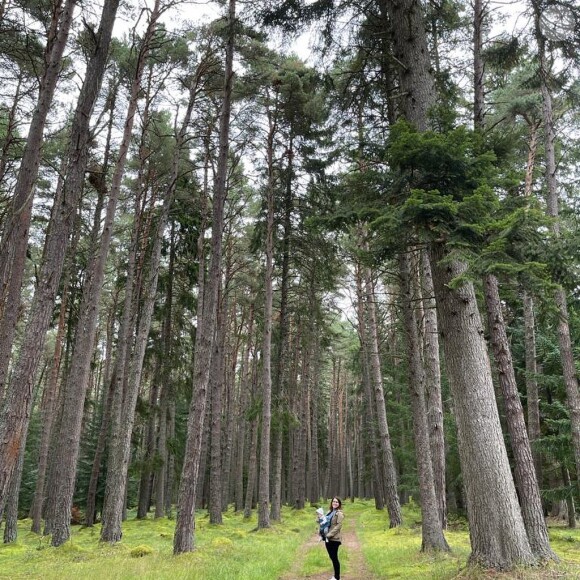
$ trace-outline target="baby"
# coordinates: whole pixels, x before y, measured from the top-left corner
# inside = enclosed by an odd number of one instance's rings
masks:
[[[328,518],[324,514],[323,508],[319,507],[316,511],[318,523],[319,523],[319,533],[320,537],[319,541],[326,541],[326,532],[328,531],[329,525]]]

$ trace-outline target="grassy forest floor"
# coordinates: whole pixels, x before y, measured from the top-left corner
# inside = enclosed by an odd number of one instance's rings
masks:
[[[89,528],[74,526],[71,541],[59,548],[51,548],[49,539],[30,533],[30,520],[20,521],[18,542],[0,546],[0,578],[57,579],[81,578],[87,580],[143,578],[147,579],[230,580],[328,580],[332,570],[324,545],[318,541],[313,508],[297,511],[284,508],[282,523],[257,533],[255,517],[245,520],[230,510],[224,516],[224,525],[210,525],[205,512],[199,512],[196,521],[196,551],[177,557],[172,556],[173,520],[163,519],[128,520],[124,525],[124,534],[121,542],[113,546],[99,543],[99,527]],[[551,545],[563,561],[559,564],[541,568],[517,570],[508,574],[500,574],[465,566],[470,551],[468,533],[464,522],[452,521],[446,535],[452,554],[420,554],[421,535],[418,508],[412,505],[404,507],[405,525],[400,529],[389,530],[386,513],[376,511],[373,502],[356,501],[343,503],[345,512],[344,541],[339,553],[343,580],[413,579],[545,579],[580,579],[580,530],[570,530],[555,523],[550,528]]]

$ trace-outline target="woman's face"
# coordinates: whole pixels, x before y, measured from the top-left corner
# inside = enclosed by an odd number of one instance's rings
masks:
[[[332,504],[332,508],[335,509],[339,508],[340,507],[340,503],[338,499],[334,498],[333,497]]]

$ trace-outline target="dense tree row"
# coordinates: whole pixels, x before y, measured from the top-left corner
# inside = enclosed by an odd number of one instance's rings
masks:
[[[195,509],[205,507],[215,525],[231,503],[248,517],[256,509],[260,529],[280,520],[282,503],[300,509],[329,495],[373,497],[392,527],[402,524],[401,504],[412,498],[421,504],[423,550],[449,550],[445,535],[448,519],[465,514],[471,527],[472,561],[497,570],[555,559],[547,537],[546,515],[565,516],[573,526],[580,474],[578,243],[578,10],[573,3],[532,0],[521,8],[532,25],[518,37],[503,32],[490,4],[453,2],[426,5],[416,0],[261,5],[243,12],[230,0],[217,19],[204,25],[187,20],[191,6],[162,0],[124,3],[108,0],[89,7],[74,0],[7,2],[0,5],[0,56],[3,72],[0,99],[0,509],[5,542],[15,541],[17,516],[30,515],[34,532],[50,534],[55,547],[69,540],[72,523],[101,524],[101,541],[119,542],[128,507],[139,517],[176,517],[174,553],[194,550]],[[274,47],[276,37],[300,33],[308,26],[317,31],[317,67]]]

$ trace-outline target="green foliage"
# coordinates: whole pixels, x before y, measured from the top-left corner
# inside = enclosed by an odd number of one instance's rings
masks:
[[[303,0],[285,0],[282,2],[273,4],[269,3],[258,10],[258,14],[265,26],[273,27],[277,27],[288,33],[297,33],[306,25],[325,16],[329,16],[334,7],[332,0],[316,0],[313,2],[306,2]]]
[[[483,59],[487,66],[494,70],[499,70],[503,71],[513,69],[520,62],[525,50],[522,46],[519,38],[515,36],[503,36],[494,39],[485,49],[483,53]]]
[[[36,75],[44,68],[44,49],[45,39],[42,34],[37,31],[37,27],[47,26],[50,19],[52,10],[50,2],[40,2],[30,1],[23,6],[25,20],[20,19],[10,10],[8,5],[0,20],[0,61],[5,69],[18,68],[21,72],[31,75]],[[39,23],[33,20],[39,18]],[[26,21],[30,18],[30,22]]]
[[[460,201],[486,183],[494,173],[495,154],[488,150],[481,151],[480,137],[464,128],[460,127],[446,133],[418,132],[406,122],[401,121],[392,126],[387,154],[388,162],[401,173],[404,180],[400,185],[423,190],[438,190],[444,195],[451,195],[455,201]]]

